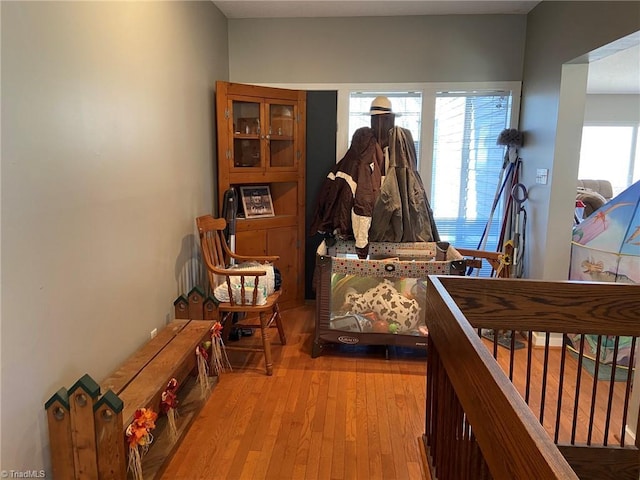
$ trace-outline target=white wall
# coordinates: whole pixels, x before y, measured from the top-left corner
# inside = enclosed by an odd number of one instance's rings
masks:
[[[1,180],[2,284],[1,469],[14,470],[49,468],[48,435],[44,404],[60,387],[69,387],[86,372],[99,381],[148,339],[151,329],[164,325],[173,315],[173,300],[192,286],[197,273],[192,259],[197,249],[194,217],[211,211],[214,199],[214,81],[228,78],[227,21],[212,2],[1,2],[2,134]]]

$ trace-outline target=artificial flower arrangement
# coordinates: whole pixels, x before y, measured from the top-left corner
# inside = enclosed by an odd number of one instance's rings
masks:
[[[141,408],[135,411],[133,420],[126,430],[126,435],[129,447],[129,455],[128,468],[132,473],[135,480],[143,480],[143,476],[141,458],[147,451],[150,445],[153,441],[153,436],[151,432],[155,427],[155,422],[157,418],[157,413],[150,409],[145,408]]]

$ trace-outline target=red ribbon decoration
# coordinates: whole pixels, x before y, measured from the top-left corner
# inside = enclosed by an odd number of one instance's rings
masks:
[[[173,408],[177,408],[178,402],[177,395],[178,385],[179,387],[178,381],[173,377],[168,383],[166,388],[163,392],[161,396],[161,401],[160,405],[162,412],[166,414],[169,410]]]
[[[206,362],[208,359],[208,354],[206,350],[203,346],[200,345],[196,347],[196,355],[201,355]]]
[[[223,328],[220,322],[215,322],[211,330],[212,337],[215,337],[220,338],[221,336],[222,330]]]

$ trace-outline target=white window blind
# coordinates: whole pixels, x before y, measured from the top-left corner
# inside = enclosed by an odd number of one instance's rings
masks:
[[[349,145],[355,132],[358,128],[371,126],[370,107],[373,100],[378,96],[386,96],[392,102],[392,110],[396,115],[394,125],[410,130],[413,137],[416,148],[418,163],[420,158],[420,143],[422,111],[422,92],[350,92],[349,99]]]
[[[501,131],[509,127],[512,97],[510,92],[493,91],[489,92],[439,92],[436,97],[431,200],[435,220],[441,239],[459,248],[479,248],[484,231],[490,216],[504,161],[505,147],[497,145],[496,141]],[[484,249],[494,251],[501,250],[497,244],[504,211],[503,204],[499,202],[495,211]],[[488,275],[491,269],[485,268],[480,275]]]

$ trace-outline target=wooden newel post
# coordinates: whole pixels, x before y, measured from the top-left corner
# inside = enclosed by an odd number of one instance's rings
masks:
[[[175,317],[177,319],[189,319],[189,300],[185,295],[181,295],[174,301],[174,305]]]
[[[53,478],[74,478],[75,474],[74,463],[74,457],[72,445],[71,425],[70,416],[69,399],[67,390],[63,387],[50,398],[45,404],[45,408],[47,415],[51,455]]]
[[[192,288],[188,295],[189,303],[189,319],[194,320],[202,320],[204,317],[203,305],[204,297],[204,292],[197,286]]]
[[[96,403],[94,407],[94,418],[96,435],[98,472],[100,480],[126,480],[126,466],[127,460],[125,452],[125,443],[123,433],[123,423],[122,412],[124,405],[122,401],[112,390],[108,390]]]
[[[98,475],[94,418],[94,405],[100,394],[100,386],[86,373],[68,391],[71,416],[71,430],[75,471],[74,480],[98,480]]]

